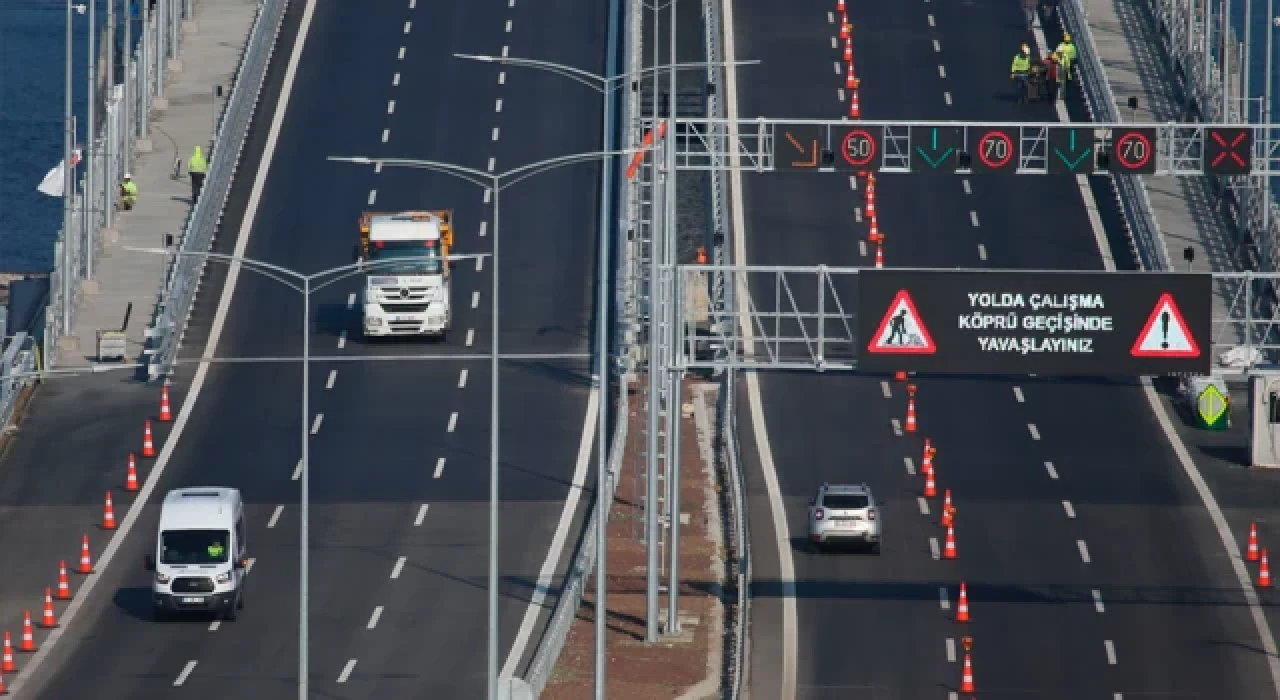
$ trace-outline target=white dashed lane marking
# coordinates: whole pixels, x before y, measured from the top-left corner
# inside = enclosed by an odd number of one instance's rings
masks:
[[[1092,589],[1092,595],[1096,612],[1101,614],[1105,612],[1105,607],[1102,598],[1100,590],[1096,589]]]
[[[945,104],[949,106],[953,104],[952,96],[950,92],[946,91],[944,94],[944,100]]]
[[[1059,478],[1055,467],[1053,463],[1049,461],[1045,461],[1044,465],[1048,474],[1051,479],[1056,480]]]
[[[294,471],[292,475],[291,480],[295,481],[299,480],[301,475],[303,466],[303,462],[301,458],[300,458],[297,463]]]
[[[885,398],[891,398],[892,394],[890,384],[886,381],[880,381],[882,393]]]
[[[389,140],[389,128],[383,130],[382,132],[381,141],[386,144]]]
[[[973,227],[979,227],[979,220],[978,215],[976,211],[971,210],[970,215],[970,220]]]
[[[470,348],[474,342],[474,336],[475,332],[474,329],[468,329],[466,334],[465,345]]]
[[[343,329],[340,333],[337,346],[339,350],[345,347],[347,339],[347,331]]]
[[[317,435],[323,421],[324,413],[319,413],[315,416],[310,432],[311,435]]]
[[[1062,503],[1066,517],[1073,520],[1076,516],[1074,509],[1070,501],[1064,500]]]
[[[357,659],[353,659],[348,660],[348,661],[343,668],[337,679],[337,683],[344,684],[349,679],[357,663]]]
[[[282,505],[277,505],[272,514],[267,525],[268,530],[275,528],[283,512],[284,506]]]
[[[903,435],[903,432],[901,424],[899,420],[895,418],[896,419],[891,419],[891,425],[895,436],[900,437]]]
[[[842,72],[841,69],[841,63],[837,61],[833,63],[834,73],[839,76]]]
[[[409,0],[409,9],[414,9],[416,6],[416,0]]]
[[[382,615],[384,608],[383,606],[376,606],[374,609],[366,626],[369,631],[375,629],[379,620]]]
[[[940,52],[941,50],[940,44],[938,40],[934,39],[932,42],[933,48],[935,52]]]
[[[955,642],[954,638],[946,638],[945,642],[946,656],[948,663],[955,663],[957,659]]]
[[[423,524],[429,508],[428,504],[422,504],[419,509],[414,521],[414,526],[419,527]]]
[[[469,370],[465,368],[460,370],[459,379],[458,378],[457,389],[465,388],[467,382]]]
[[[1012,389],[1015,399],[1019,403],[1024,403],[1024,396],[1022,391],[1020,387],[1014,386]]]
[[[498,85],[504,85],[506,76],[505,71],[500,71],[498,74]]]
[[[946,587],[939,587],[939,595],[940,609],[944,611],[950,610],[951,606],[948,591]]]
[[[838,47],[838,39],[835,37],[831,37],[831,48],[833,49],[837,49]]]
[[[473,291],[471,299],[471,308],[478,308],[480,297],[479,291]]]
[[[497,142],[499,139],[500,130],[499,127],[493,127],[491,134],[491,141]]]
[[[484,259],[482,256],[476,258],[476,271],[483,271],[483,263]]]
[[[487,221],[481,221],[479,229],[479,236],[483,237],[487,236],[487,228],[488,226]]]
[[[512,20],[507,20],[506,23],[505,28],[505,32],[510,33],[512,30],[513,25]]]
[[[502,108],[503,102],[502,98],[497,98],[495,102],[495,112],[500,113],[502,112]],[[486,202],[488,201],[486,198]]]
[[[375,203],[376,199],[376,190],[371,189],[368,196],[367,200],[367,204],[371,206]]]
[[[963,189],[966,195],[972,195],[972,191],[970,181],[967,179],[962,179],[962,185]]]
[[[936,23],[934,15],[930,14],[928,16],[928,23],[930,27],[935,27]]]
[[[984,245],[980,243],[977,247],[978,247],[978,251],[979,257],[981,261],[987,261],[988,257],[987,251]]]
[[[509,46],[504,45],[502,48],[501,55],[505,58],[509,56]]]
[[[921,515],[929,515],[930,513],[928,501],[923,497],[918,497],[918,505]]]
[[[1091,560],[1086,542],[1083,540],[1078,540],[1077,545],[1082,562],[1087,564],[1091,562]]]
[[[905,468],[908,475],[915,475],[916,472],[914,463],[911,457],[904,457],[903,459]]]
[[[1117,663],[1116,653],[1114,644],[1112,640],[1104,640],[1104,646],[1109,666],[1110,665],[1116,665]]]
[[[393,114],[395,110],[396,105],[396,101],[394,100],[389,100],[387,110],[387,114]]]
[[[940,78],[946,78],[946,71],[944,66],[940,64],[938,67],[938,73]]]
[[[496,166],[496,157],[489,157],[487,164],[487,168],[488,172],[493,172]]]
[[[336,381],[337,372],[335,368],[335,370],[330,370],[325,386],[326,390],[332,389]]]
[[[1040,440],[1040,434],[1035,424],[1029,422],[1028,429],[1032,439],[1037,441]]]
[[[458,419],[458,412],[452,412],[448,421],[447,432],[451,433],[455,431]]]
[[[397,59],[400,60],[404,60],[406,53],[406,47],[402,46],[398,50]]]
[[[409,34],[411,30],[412,22],[407,20],[404,24],[403,31],[404,34]]]
[[[485,188],[483,192],[483,202],[486,204],[490,204],[492,197],[492,188]]]
[[[398,72],[394,73],[392,82],[393,86],[399,86],[401,77],[401,74]]]
[[[936,560],[940,560],[940,550],[938,541],[936,537],[929,537],[929,545],[932,559]]]
[[[390,579],[399,579],[407,560],[404,556],[397,557],[397,559],[390,574]]]
[[[437,479],[441,478],[445,465],[446,461],[446,457],[439,457],[437,459],[433,475],[433,479]]]
[[[182,686],[191,674],[197,665],[198,661],[194,660],[190,660],[186,664],[172,685],[175,687]]]
[[[347,309],[350,310],[354,308],[357,298],[357,294],[353,292],[348,295],[347,302]]]

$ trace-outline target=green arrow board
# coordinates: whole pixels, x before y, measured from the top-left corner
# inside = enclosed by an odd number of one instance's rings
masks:
[[[926,127],[918,129],[912,128],[910,135],[914,146],[912,153],[912,170],[936,171],[949,161],[953,170],[955,166],[957,153],[962,141],[962,135],[959,129],[944,127]]]
[[[1070,127],[1050,127],[1049,132],[1048,174],[1073,174],[1088,175],[1094,173],[1094,136],[1090,128]]]

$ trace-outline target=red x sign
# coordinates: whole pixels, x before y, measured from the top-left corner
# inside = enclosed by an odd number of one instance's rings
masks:
[[[1232,128],[1207,128],[1204,146],[1204,169],[1208,174],[1231,175],[1248,174],[1251,169],[1251,156],[1253,148],[1253,134],[1250,128],[1230,127]]]

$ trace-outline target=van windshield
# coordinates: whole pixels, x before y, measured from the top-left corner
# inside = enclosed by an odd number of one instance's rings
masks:
[[[230,557],[230,533],[226,530],[170,530],[161,533],[161,546],[160,563],[171,565],[192,565],[226,563]]]

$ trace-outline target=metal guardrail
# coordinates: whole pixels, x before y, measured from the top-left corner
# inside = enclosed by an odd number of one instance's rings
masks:
[[[50,289],[42,340],[46,362],[56,366],[58,341],[72,327],[76,311],[82,296],[82,283],[94,278],[93,259],[102,246],[102,231],[110,226],[120,180],[133,161],[138,141],[149,136],[153,98],[163,95],[163,73],[167,59],[177,57],[182,43],[181,23],[189,18],[190,7],[181,0],[165,0],[150,10],[141,21],[141,34],[124,70],[124,81],[106,96],[105,115],[101,130],[93,135],[86,172],[74,185],[70,231],[61,230],[55,243],[54,268],[50,276]]]
[[[0,360],[0,425],[7,426],[13,417],[18,399],[30,380],[29,376],[38,366],[38,350],[33,337],[24,332],[20,332],[8,340]]]
[[[1079,0],[1064,0],[1058,4],[1061,11],[1057,14],[1064,30],[1075,38],[1079,51],[1080,83],[1083,87],[1086,106],[1095,122],[1117,122],[1121,120],[1109,79],[1101,62],[1085,12]],[[1154,271],[1170,269],[1170,262],[1166,246],[1158,228],[1145,183],[1139,175],[1116,175],[1112,177],[1113,189],[1127,225],[1132,248],[1141,269]]]
[[[197,204],[190,211],[178,244],[179,253],[207,252],[210,247],[226,206],[233,179],[239,166],[250,126],[258,105],[263,84],[277,41],[289,0],[261,0],[250,35],[235,75],[231,93],[219,119],[206,182]],[[177,254],[171,257],[162,280],[160,298],[154,313],[147,351],[150,355],[148,372],[152,379],[170,372],[208,259],[202,256]]]
[[[571,566],[566,573],[563,586],[543,637],[524,677],[536,697],[544,690],[562,650],[573,622],[581,605],[588,581],[596,563],[595,537],[597,528],[607,526],[607,508],[605,523],[599,522],[593,509],[584,528],[577,553]],[[609,455],[606,493],[596,495],[611,505],[626,448],[629,420],[629,405],[630,381],[624,377],[618,383],[619,393],[615,415],[616,419]]]
[[[733,573],[736,594],[732,609],[731,625],[727,626],[729,637],[726,641],[724,699],[735,700],[743,696],[749,666],[750,590],[752,579],[752,560],[750,554],[750,535],[746,508],[744,479],[739,454],[739,443],[737,435],[736,404],[737,372],[730,370],[722,373],[718,409],[718,423],[717,456],[728,482],[729,524],[729,544],[730,558],[736,565]]]
[[[1206,33],[1214,34],[1213,27],[1206,26],[1205,17],[1194,10],[1192,0],[1148,0],[1149,6],[1159,25],[1161,40],[1182,79],[1184,91],[1195,103],[1205,121],[1247,122],[1240,108],[1245,102],[1238,93],[1243,83],[1242,76],[1232,75],[1233,84],[1226,100],[1223,93],[1229,88],[1223,84],[1221,63],[1213,51],[1203,50],[1211,44],[1206,39]],[[1236,205],[1229,217],[1246,240],[1257,246],[1258,264],[1262,271],[1280,270],[1280,246],[1276,243],[1280,232],[1280,207],[1265,188],[1258,187],[1258,179],[1245,176],[1219,178],[1219,190],[1226,197],[1234,199]],[[1239,45],[1234,29],[1226,27],[1227,45],[1234,47]],[[1220,7],[1209,14],[1209,21],[1217,23],[1221,21]],[[1223,27],[1219,26],[1216,33],[1221,36]]]

